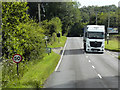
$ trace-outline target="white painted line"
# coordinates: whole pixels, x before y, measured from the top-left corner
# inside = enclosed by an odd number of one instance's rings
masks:
[[[62,54],[60,59],[55,69],[55,73],[57,71],[61,63],[63,56],[67,43],[67,42],[66,40],[65,46],[64,46]]]
[[[114,54],[113,55],[110,51],[106,51],[107,53],[108,54],[112,56],[113,57],[117,58],[119,56]]]
[[[85,57],[88,58],[88,56]]]
[[[92,69],[93,67],[95,70],[95,66],[92,65]]]
[[[90,59],[89,62],[91,62]]]
[[[102,77],[99,73],[98,75],[101,80],[102,78]]]

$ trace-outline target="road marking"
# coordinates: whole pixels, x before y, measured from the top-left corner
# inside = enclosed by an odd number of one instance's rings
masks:
[[[117,58],[119,56],[114,54],[113,54],[109,51],[104,50],[106,51],[105,52],[113,57]]]
[[[102,77],[99,73],[98,75],[101,80],[102,78]]]
[[[90,59],[89,62],[91,62]]]
[[[61,63],[63,56],[67,43],[67,42],[66,40],[65,46],[64,46],[62,54],[60,59],[55,69],[55,73],[57,71]]]
[[[93,67],[95,70],[95,66],[92,65],[92,69]]]
[[[85,57],[88,58],[88,56]]]

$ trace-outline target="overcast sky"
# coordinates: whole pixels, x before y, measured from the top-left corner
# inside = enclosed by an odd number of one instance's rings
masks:
[[[114,5],[118,6],[118,3],[120,0],[74,0],[80,2],[82,8],[82,6],[92,6],[93,5],[102,6],[116,4]]]

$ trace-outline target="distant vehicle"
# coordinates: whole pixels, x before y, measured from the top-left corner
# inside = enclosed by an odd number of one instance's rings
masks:
[[[84,50],[87,52],[99,52],[103,53],[104,51],[104,47],[105,43],[104,45],[105,37],[105,26],[103,25],[87,25],[84,29],[84,35],[83,39],[84,45]]]

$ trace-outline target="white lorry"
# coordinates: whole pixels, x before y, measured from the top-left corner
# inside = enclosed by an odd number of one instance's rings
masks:
[[[87,52],[99,52],[103,53],[104,52],[104,48],[105,44],[104,46],[105,36],[105,26],[103,25],[87,25],[84,29],[84,35],[83,39],[84,45],[84,50]]]

